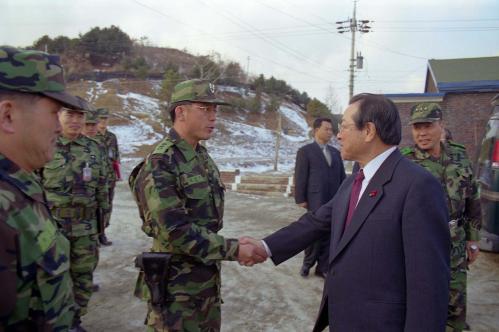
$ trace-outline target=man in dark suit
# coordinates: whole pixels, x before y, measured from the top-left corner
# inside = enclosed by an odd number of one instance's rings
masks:
[[[338,150],[328,144],[333,135],[332,121],[328,118],[317,118],[313,124],[314,139],[315,141],[300,148],[297,153],[295,168],[295,189],[294,194],[296,204],[312,212],[333,198],[341,183],[345,178],[345,173],[342,159]],[[314,242],[305,249],[305,254],[302,267],[299,274],[304,277],[308,276],[310,270],[317,261],[315,274],[321,277],[325,277],[327,270],[327,265],[329,254],[329,234],[326,234],[324,237]]]
[[[276,265],[295,255],[325,234],[330,234],[331,240],[328,271],[318,318],[312,331],[322,331],[328,324],[331,331],[415,331],[444,331],[447,315],[449,272],[450,239],[448,225],[448,213],[441,186],[437,180],[426,170],[402,157],[397,148],[401,138],[401,126],[399,114],[394,103],[380,95],[362,94],[353,97],[343,116],[338,137],[342,144],[341,155],[344,160],[353,160],[359,163],[360,170],[344,181],[333,199],[313,213],[307,213],[295,222],[260,241],[245,239],[263,247]]]

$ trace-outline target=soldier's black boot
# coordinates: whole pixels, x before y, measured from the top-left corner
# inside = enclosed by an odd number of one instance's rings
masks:
[[[104,246],[108,246],[112,245],[112,241],[109,241],[106,236],[105,234],[100,234],[98,238],[99,238],[99,240],[100,244]]]

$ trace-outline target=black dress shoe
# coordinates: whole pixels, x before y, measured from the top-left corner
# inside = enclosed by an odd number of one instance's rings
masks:
[[[106,236],[105,234],[100,234],[99,236],[99,240],[100,244],[104,246],[108,246],[112,245],[112,241],[109,241]]]
[[[303,267],[302,267],[300,271],[300,276],[305,277],[307,277],[309,274],[309,268]]]
[[[327,273],[318,271],[319,270],[315,270],[315,274],[314,272],[315,275],[324,279],[326,279],[327,275]]]
[[[93,284],[92,287],[92,292],[98,292],[100,290],[100,286],[97,284]]]

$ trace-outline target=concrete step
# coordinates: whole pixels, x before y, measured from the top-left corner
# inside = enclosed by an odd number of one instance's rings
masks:
[[[237,185],[237,191],[244,190],[252,190],[269,192],[274,191],[283,193],[287,191],[287,185],[276,184],[260,183],[241,183]]]
[[[237,192],[240,193],[256,195],[274,197],[288,197],[288,195],[287,194],[283,192],[269,191],[254,190],[240,189],[238,188]]]
[[[289,177],[287,176],[270,176],[252,175],[249,175],[245,176],[241,176],[240,181],[240,183],[256,183],[273,184],[288,185],[289,183]]]

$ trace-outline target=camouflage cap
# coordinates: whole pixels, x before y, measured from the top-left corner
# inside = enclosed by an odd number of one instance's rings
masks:
[[[63,69],[60,63],[58,55],[53,55],[38,51],[17,49],[9,46],[0,46],[0,89],[12,91],[41,94],[58,101],[68,108],[75,109],[81,108],[81,106],[76,98],[65,91],[65,84],[63,76]]]
[[[97,109],[94,109],[87,111],[85,115],[85,123],[88,124],[97,124],[99,120],[99,116],[98,111]]]
[[[73,110],[81,112],[89,112],[95,110],[95,108],[89,103],[86,100],[79,96],[74,97],[76,98],[78,105],[78,107],[74,107],[70,109]]]
[[[98,117],[101,118],[108,118],[109,116],[109,110],[106,108],[99,108],[97,109],[98,115]]]
[[[435,122],[442,119],[442,111],[437,103],[421,103],[416,105],[411,108],[411,117],[409,123],[411,125],[415,123]]]
[[[194,102],[207,103],[221,105],[231,105],[223,100],[217,98],[215,94],[216,90],[215,85],[206,80],[196,79],[185,81],[180,83],[175,86],[172,94],[170,103],[169,110],[170,111],[178,105],[183,103]]]

